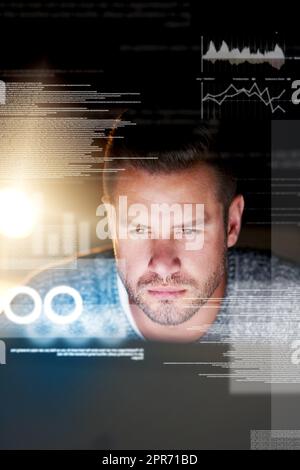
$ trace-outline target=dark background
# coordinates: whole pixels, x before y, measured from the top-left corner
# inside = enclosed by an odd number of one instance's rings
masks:
[[[201,367],[169,368],[161,364],[168,360],[219,360],[226,347],[219,345],[175,346],[155,344],[145,346],[145,362],[90,359],[58,359],[51,356],[8,356],[7,365],[0,368],[0,448],[5,449],[35,448],[108,449],[191,449],[250,448],[250,429],[270,429],[270,395],[231,395],[227,379],[202,379],[196,374],[205,370]],[[284,44],[287,56],[299,55],[299,45],[292,32],[277,29],[278,24],[268,22],[269,30],[259,30],[255,21],[250,28],[231,29],[231,24],[214,5],[210,10],[199,9],[199,2],[174,2],[171,8],[163,1],[161,9],[136,9],[129,0],[118,8],[115,2],[97,2],[95,8],[88,10],[84,3],[62,8],[58,2],[51,8],[46,5],[34,8],[20,2],[1,2],[0,14],[1,76],[3,80],[23,80],[21,69],[35,71],[42,69],[45,79],[58,83],[93,83],[99,90],[141,92],[141,108],[147,118],[165,122],[184,119],[198,121],[201,117],[200,82],[195,78],[215,75],[217,85],[226,86],[234,74],[248,78],[255,75],[257,82],[265,86],[265,77],[297,79],[297,61],[288,61],[279,72],[268,65],[254,66],[246,64],[237,70],[225,64],[208,64],[201,73],[201,35],[206,49],[210,39],[219,45],[223,39],[236,47],[245,44],[267,48],[277,43]],[[239,245],[265,249],[272,249],[272,237],[277,236],[276,253],[291,259],[300,259],[297,242],[298,226],[271,226],[272,188],[272,120],[298,119],[298,109],[287,100],[285,116],[279,113],[272,115],[262,103],[236,103],[222,108],[223,132],[224,149],[236,155],[241,187],[246,199],[244,226]],[[53,182],[43,187],[53,206],[62,210],[73,210],[95,223],[95,209],[101,197],[101,186],[97,178],[84,181]],[[235,10],[228,5],[229,14],[237,26]],[[285,131],[285,143],[276,141],[275,145],[285,145],[289,138],[289,126]],[[29,346],[24,342],[12,341],[8,346]],[[213,118],[212,114],[205,110],[204,117]],[[293,132],[297,135],[298,121]],[[131,110],[133,120],[136,108]],[[282,221],[282,212],[276,217]],[[285,201],[275,202],[284,206]]]

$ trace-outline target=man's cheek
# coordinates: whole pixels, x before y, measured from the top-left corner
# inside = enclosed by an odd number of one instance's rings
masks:
[[[221,234],[216,236],[216,233],[213,233],[213,230],[206,230],[201,233],[196,235],[193,240],[187,241],[185,243],[185,253],[191,253],[192,259],[195,259],[195,256],[205,257],[214,252],[219,251],[220,247],[222,247],[224,242],[224,238]]]
[[[143,255],[138,250],[130,249],[131,244],[127,245],[122,243],[116,251],[117,263],[120,271],[124,274],[131,284],[135,284],[138,280],[146,271],[148,266],[147,261]]]
[[[224,226],[219,224],[214,224],[209,227],[205,230],[204,241],[203,250],[211,250],[223,248],[225,243],[225,233]]]
[[[204,231],[202,231],[200,232],[195,234],[190,240],[186,240],[185,245],[186,252],[187,251],[194,251],[192,252],[198,251],[202,249],[204,245]]]
[[[124,258],[124,259],[132,257],[133,247],[130,242],[129,242],[126,240],[121,240],[117,239],[115,242],[115,251],[116,253],[118,258]]]
[[[186,254],[189,261],[188,262],[190,266],[195,266],[199,271],[204,272],[210,268],[214,264],[218,261],[221,255],[222,251],[223,243],[222,239],[217,239],[213,237],[209,238],[207,237],[203,246],[200,250],[190,251],[186,251]]]

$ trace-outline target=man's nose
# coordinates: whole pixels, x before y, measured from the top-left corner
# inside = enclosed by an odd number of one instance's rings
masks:
[[[149,270],[158,274],[160,277],[165,278],[179,271],[181,266],[181,263],[177,253],[171,241],[169,240],[155,240],[153,242],[151,256],[148,266]]]

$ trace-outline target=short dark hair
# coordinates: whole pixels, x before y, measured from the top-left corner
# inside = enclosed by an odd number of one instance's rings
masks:
[[[218,178],[219,184],[217,190],[217,196],[223,204],[226,213],[231,202],[237,191],[237,181],[233,169],[228,160],[220,151],[218,143],[218,123],[206,123],[194,126],[188,125],[132,125],[125,128],[124,137],[118,135],[116,129],[111,133],[106,150],[103,177],[103,187],[105,196],[110,197],[113,191],[113,183],[120,168],[127,168],[144,170],[152,174],[167,174],[194,167],[202,163],[208,165],[213,168]]]

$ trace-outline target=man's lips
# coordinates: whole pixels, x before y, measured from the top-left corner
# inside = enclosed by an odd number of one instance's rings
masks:
[[[157,287],[155,288],[152,287],[146,291],[151,295],[151,296],[159,298],[175,298],[183,295],[186,291],[186,289],[171,287]]]

